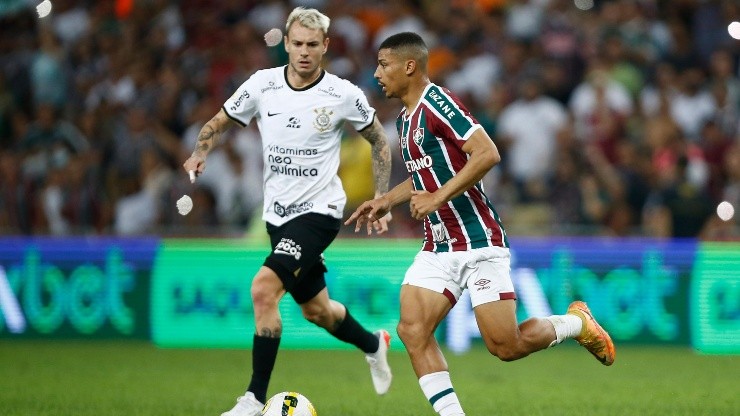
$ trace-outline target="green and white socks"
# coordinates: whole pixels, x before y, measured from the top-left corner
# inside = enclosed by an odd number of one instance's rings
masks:
[[[457,396],[452,386],[450,376],[448,371],[442,371],[424,375],[419,379],[419,383],[424,394],[429,401],[435,411],[441,416],[465,416]]]

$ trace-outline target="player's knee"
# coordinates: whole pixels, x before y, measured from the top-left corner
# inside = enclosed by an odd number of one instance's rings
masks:
[[[267,285],[253,284],[251,288],[251,294],[254,310],[259,311],[277,308],[280,298],[280,293],[273,290]]]
[[[302,309],[303,317],[308,321],[319,326],[325,327],[330,318],[330,311],[325,308],[317,307],[303,307]]]
[[[519,338],[514,334],[510,334],[510,336],[503,336],[500,335],[496,338],[490,335],[482,337],[489,353],[506,362],[516,360],[524,356],[522,343],[521,343]]]
[[[405,320],[401,320],[396,327],[399,337],[406,346],[411,346],[420,342],[425,339],[429,332],[424,328],[423,323]]]
[[[499,344],[491,342],[486,342],[487,348],[490,354],[494,355],[502,361],[508,362],[517,360],[527,355],[522,352],[522,350],[513,344]]]
[[[517,360],[521,358],[521,354],[517,351],[512,349],[505,348],[497,350],[496,355],[500,360],[505,362],[509,362]]]

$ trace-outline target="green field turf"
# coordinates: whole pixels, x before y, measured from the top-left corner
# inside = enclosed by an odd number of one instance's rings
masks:
[[[512,363],[499,362],[479,346],[463,356],[447,355],[456,390],[469,416],[516,415],[740,415],[740,356],[700,356],[686,348],[638,347],[630,346],[619,347],[615,366],[604,367],[576,345],[564,345]],[[0,416],[218,415],[229,408],[248,383],[250,352],[246,350],[192,349],[159,349],[147,343],[126,342],[14,341],[2,340],[0,344]],[[392,351],[390,357],[395,377],[391,391],[382,398],[373,393],[368,369],[361,353],[353,351],[284,351],[280,353],[269,394],[291,389],[305,394],[316,406],[319,416],[418,416],[435,414],[423,397],[404,351]]]

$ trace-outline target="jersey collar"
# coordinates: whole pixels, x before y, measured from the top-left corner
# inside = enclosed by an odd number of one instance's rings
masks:
[[[428,91],[431,87],[435,85],[431,82],[429,82],[424,89],[412,111],[409,112],[404,108],[402,112],[405,121],[406,120],[407,120],[415,114],[418,108],[424,100],[424,98],[428,92]]]
[[[284,72],[284,77],[286,85],[291,89],[295,91],[304,91],[309,89],[313,87],[319,83],[323,78],[326,72],[322,67],[319,77],[314,81],[310,84],[304,87],[300,88],[295,88],[289,83],[288,78],[288,65],[285,65]]]

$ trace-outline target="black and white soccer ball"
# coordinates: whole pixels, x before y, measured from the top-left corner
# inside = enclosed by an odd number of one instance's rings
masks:
[[[282,392],[273,396],[267,401],[260,414],[264,416],[318,416],[311,402],[304,396],[296,392]]]

